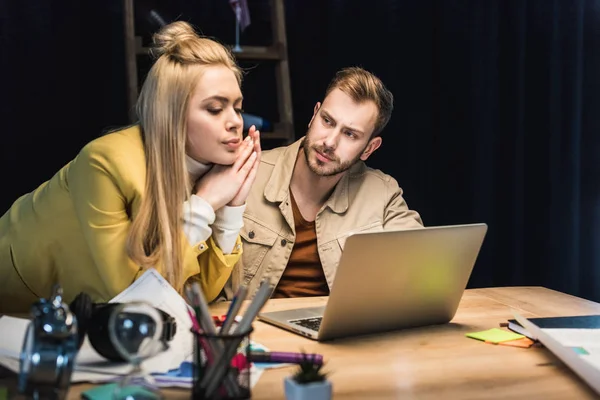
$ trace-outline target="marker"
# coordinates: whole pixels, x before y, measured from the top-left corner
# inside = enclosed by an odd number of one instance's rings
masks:
[[[319,354],[307,354],[292,352],[273,352],[255,351],[251,351],[249,357],[252,362],[275,363],[290,363],[299,364],[305,361],[305,360],[318,365],[323,365],[323,356]]]

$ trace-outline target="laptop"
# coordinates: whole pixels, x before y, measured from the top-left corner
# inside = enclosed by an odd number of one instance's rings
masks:
[[[283,311],[259,313],[258,318],[265,322],[318,341],[417,327],[448,323],[453,319],[482,245],[488,225],[480,223],[463,225],[428,227],[415,229],[352,234],[346,241],[327,303],[324,307],[301,308]]]

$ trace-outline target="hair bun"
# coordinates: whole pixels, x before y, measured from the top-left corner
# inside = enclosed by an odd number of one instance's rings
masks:
[[[171,55],[177,53],[179,46],[183,43],[189,40],[197,39],[198,37],[193,27],[189,23],[182,21],[176,21],[165,26],[153,36],[154,45],[153,52],[157,57],[164,54]]]

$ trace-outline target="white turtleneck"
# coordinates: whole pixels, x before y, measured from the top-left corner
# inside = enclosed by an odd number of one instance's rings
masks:
[[[243,225],[243,213],[245,210],[245,205],[235,207],[225,206],[215,212],[210,204],[202,198],[194,194],[192,194],[189,200],[184,203],[183,208],[184,232],[190,244],[194,245],[207,240],[211,235],[224,254],[230,254],[233,250],[240,230]],[[186,165],[192,181],[194,182],[201,177],[212,168],[212,164],[207,165],[201,163],[186,155]]]

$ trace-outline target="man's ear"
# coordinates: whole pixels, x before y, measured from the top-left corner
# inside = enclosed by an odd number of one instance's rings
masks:
[[[371,139],[365,149],[362,153],[360,157],[361,161],[366,161],[374,151],[378,149],[381,146],[382,142],[382,138],[379,136],[376,137]]]
[[[314,107],[313,114],[313,115],[311,119],[309,122],[308,127],[310,128],[311,125],[317,114],[317,113],[321,106],[321,102],[317,102]]]

